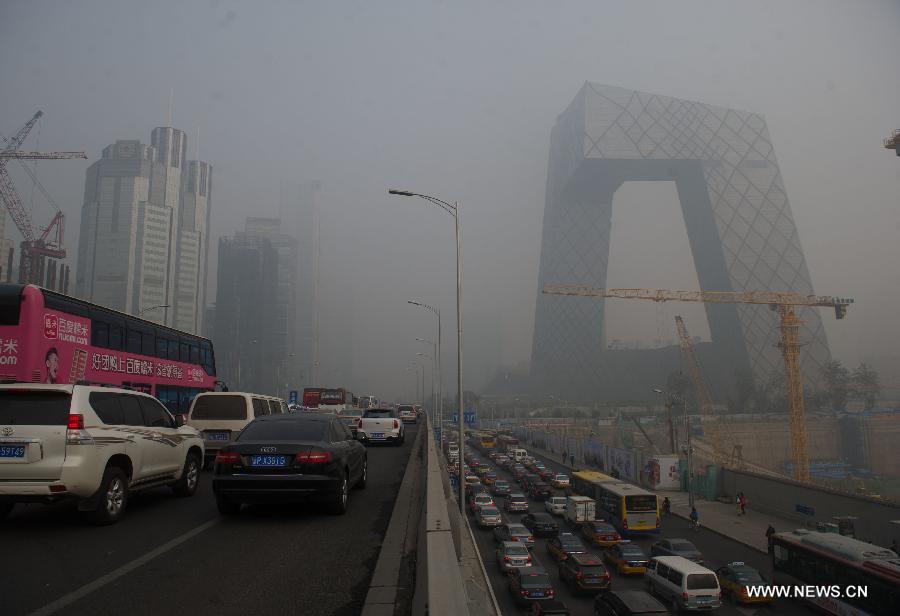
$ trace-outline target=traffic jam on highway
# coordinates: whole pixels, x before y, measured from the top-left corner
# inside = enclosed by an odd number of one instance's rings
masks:
[[[687,520],[667,515],[657,496],[621,480],[592,471],[575,471],[520,448],[513,438],[500,443],[493,436],[473,431],[466,433],[467,446],[462,466],[467,511],[482,559],[499,605],[506,613],[527,608],[537,614],[585,614],[608,615],[677,613],[686,610],[750,614],[761,608],[790,614],[798,607],[750,595],[749,587],[766,586],[766,557],[730,540],[712,536]],[[459,481],[459,445],[449,441],[444,448],[452,481]],[[700,546],[714,545],[708,555]]]
[[[169,487],[181,498],[195,495],[203,467],[212,468],[212,489],[220,515],[237,515],[244,504],[307,502],[323,504],[333,515],[346,513],[352,490],[365,488],[368,477],[367,444],[384,443],[400,446],[405,442],[405,424],[416,423],[422,411],[411,404],[360,409],[344,402],[345,392],[341,391],[341,403],[319,409],[291,407],[281,398],[242,392],[201,392],[194,397],[187,415],[172,414],[157,398],[139,391],[102,386],[16,383],[0,387],[0,519],[9,515],[17,504],[71,502],[92,522],[101,526],[116,523],[124,516],[130,495],[154,488]]]

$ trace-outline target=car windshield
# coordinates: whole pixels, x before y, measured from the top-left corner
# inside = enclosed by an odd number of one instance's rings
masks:
[[[526,574],[522,576],[522,587],[529,588],[546,588],[551,586],[550,578],[547,574],[539,573],[534,573],[530,574]]]
[[[522,525],[509,525],[508,528],[510,533],[513,534],[529,535],[530,533],[527,528]]]
[[[395,416],[393,409],[368,409],[364,411],[363,418],[390,418]]]
[[[529,552],[528,548],[524,546],[507,546],[505,549],[506,554],[512,556],[528,556]]]
[[[758,572],[749,568],[745,569],[736,570],[735,573],[736,580],[740,583],[747,584],[759,583],[764,581]]]
[[[603,576],[606,572],[605,568],[601,566],[581,566],[581,573],[585,576]]]
[[[630,557],[643,557],[643,552],[639,546],[631,545],[620,545],[620,549],[623,554]]]
[[[65,392],[30,390],[8,390],[0,390],[0,425],[66,425],[68,420],[71,395]]]
[[[560,536],[560,542],[563,546],[570,547],[582,547],[581,541],[577,538],[573,536]]]
[[[687,590],[713,589],[718,588],[717,579],[715,574],[710,573],[708,574],[689,574],[687,577]]]
[[[696,551],[695,547],[692,543],[685,541],[672,541],[671,544],[671,549],[675,551],[679,551],[683,552],[690,551]]]
[[[323,441],[329,422],[320,420],[305,420],[297,419],[293,420],[266,421],[254,420],[237,436],[236,441],[265,441],[269,442],[282,441]],[[303,416],[290,416],[295,419]]]
[[[489,516],[495,516],[499,515],[499,511],[496,507],[492,506],[482,506],[481,511],[482,515]]]
[[[361,417],[363,414],[363,410],[353,409],[345,409],[338,414],[342,417]]]
[[[200,395],[195,399],[193,408],[190,417],[194,420],[247,420],[247,403],[244,397],[239,395]]]

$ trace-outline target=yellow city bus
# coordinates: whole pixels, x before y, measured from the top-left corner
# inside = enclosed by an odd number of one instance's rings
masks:
[[[570,487],[567,491],[568,494],[576,494],[589,497],[596,500],[599,494],[598,490],[601,485],[605,483],[614,483],[620,481],[610,476],[596,471],[578,471],[571,474],[570,479]]]
[[[597,509],[604,512],[606,519],[624,536],[642,535],[650,533],[658,533],[660,529],[660,520],[659,503],[657,495],[637,486],[627,483],[618,482],[600,484],[597,489]]]
[[[495,435],[487,432],[483,432],[478,435],[480,445],[482,449],[490,449],[496,447],[497,441]]]

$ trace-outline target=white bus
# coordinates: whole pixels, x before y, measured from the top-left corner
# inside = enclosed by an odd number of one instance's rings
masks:
[[[824,533],[799,529],[794,531],[777,533],[773,536],[773,556],[774,583],[778,585],[830,587],[837,591],[827,596],[808,597],[804,599],[818,610],[828,614],[844,616],[850,615],[857,616],[889,614],[900,614],[900,557],[891,550],[835,533]]]

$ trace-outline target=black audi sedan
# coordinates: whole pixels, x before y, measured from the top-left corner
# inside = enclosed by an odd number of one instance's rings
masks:
[[[346,424],[334,414],[303,413],[299,414],[270,415],[257,418],[245,427],[231,444],[219,451],[215,459],[212,484],[219,512],[224,515],[239,513],[242,504],[294,502],[324,502],[331,513],[342,514],[346,511],[351,487],[365,488],[367,476],[367,449],[354,438]]]

